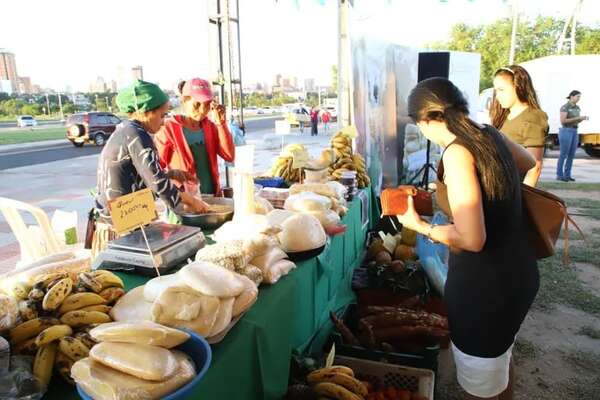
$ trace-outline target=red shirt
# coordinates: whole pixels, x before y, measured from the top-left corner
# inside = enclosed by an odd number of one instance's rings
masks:
[[[192,152],[185,138],[183,130],[183,116],[178,115],[165,121],[164,125],[158,133],[154,135],[154,140],[158,153],[161,167],[166,170],[176,169],[185,171],[196,176],[196,167]],[[233,162],[235,157],[235,148],[231,134],[226,124],[223,125],[224,134],[220,136],[217,126],[206,117],[201,123],[201,127],[205,135],[205,141],[206,151],[208,155],[210,172],[213,182],[216,196],[221,194],[217,159],[217,155],[226,161]]]

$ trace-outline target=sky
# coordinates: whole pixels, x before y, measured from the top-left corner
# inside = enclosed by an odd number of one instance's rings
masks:
[[[98,76],[123,83],[130,79],[132,65],[143,65],[145,79],[159,83],[166,88],[172,88],[178,80],[194,76],[209,77],[211,69],[209,52],[210,42],[208,23],[208,2],[214,0],[79,0],[3,0],[0,12],[0,47],[15,53],[19,76],[30,76],[34,84],[62,90],[68,87],[85,91]],[[272,83],[276,74],[298,77],[300,82],[307,78],[315,78],[318,85],[328,85],[331,81],[331,66],[337,63],[337,0],[239,0],[242,62],[242,77],[245,84],[256,82]],[[352,33],[420,48],[427,43],[446,39],[453,24],[460,22],[475,24],[487,23],[509,15],[511,0],[448,0],[444,3],[437,0],[356,0],[351,21]],[[521,13],[530,18],[540,14],[564,18],[569,14],[574,0],[518,0]],[[581,24],[600,25],[600,0],[584,0],[580,17]]]

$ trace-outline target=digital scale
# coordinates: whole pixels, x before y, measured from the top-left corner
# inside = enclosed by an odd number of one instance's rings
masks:
[[[159,272],[168,271],[180,265],[188,259],[193,258],[198,250],[204,247],[206,240],[201,228],[157,222],[144,227],[149,246],[155,259]],[[106,249],[99,254],[94,262],[92,269],[132,270],[145,275],[156,275],[155,267],[147,245],[141,230],[135,230],[127,235],[109,242]]]

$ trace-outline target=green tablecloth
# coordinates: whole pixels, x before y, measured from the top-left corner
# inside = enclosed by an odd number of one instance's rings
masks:
[[[228,399],[280,399],[287,389],[291,352],[312,353],[320,351],[332,327],[329,317],[329,311],[344,307],[354,299],[351,287],[352,272],[362,258],[367,227],[362,224],[361,217],[362,209],[360,201],[356,200],[350,204],[348,213],[343,220],[347,227],[346,234],[332,238],[320,256],[297,264],[297,268],[273,286],[261,286],[257,302],[232,329],[222,342],[212,346],[213,356],[211,367],[195,392],[189,399],[223,400]],[[55,379],[46,398],[65,400],[77,398],[76,392]],[[145,283],[148,278],[136,275],[122,273],[127,290]],[[371,196],[368,194],[366,203],[370,213]]]

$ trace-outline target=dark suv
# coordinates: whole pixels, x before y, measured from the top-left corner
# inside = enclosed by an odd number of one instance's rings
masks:
[[[116,127],[122,120],[115,115],[107,112],[89,112],[70,115],[66,121],[67,137],[75,147],[81,147],[86,143],[92,143],[98,146],[103,146]]]

